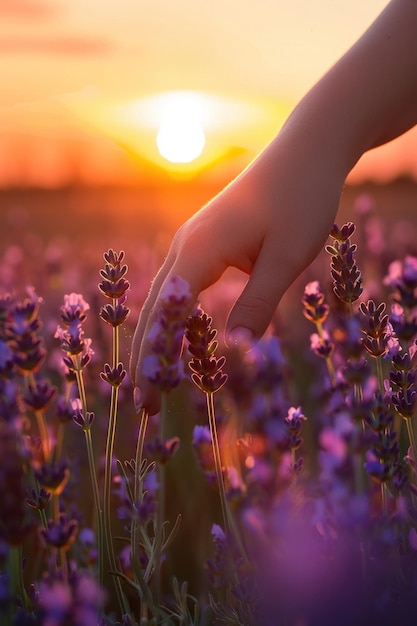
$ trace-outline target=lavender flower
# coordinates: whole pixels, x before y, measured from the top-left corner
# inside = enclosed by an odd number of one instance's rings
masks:
[[[417,257],[408,256],[402,261],[395,261],[391,263],[388,269],[388,273],[384,279],[384,284],[390,287],[393,304],[391,310],[391,321],[399,339],[407,343],[413,339],[417,332],[417,275],[416,271],[417,265]]]
[[[180,440],[177,436],[163,441],[162,441],[157,437],[145,444],[145,450],[146,458],[153,462],[163,465],[167,464],[179,449],[180,445]]]
[[[325,296],[321,289],[318,281],[314,281],[307,284],[305,288],[302,300],[303,306],[303,314],[308,320],[314,323],[322,323],[327,319],[329,312],[329,307],[325,302]]]
[[[26,374],[30,372],[37,372],[40,368],[45,359],[46,353],[42,340],[39,334],[42,324],[39,318],[39,310],[42,299],[37,296],[33,288],[27,288],[28,296],[23,302],[15,302],[11,311],[11,315],[5,327],[6,336],[8,337],[8,345],[13,354],[13,361],[21,373]]]
[[[64,303],[61,307],[61,319],[66,327],[70,328],[74,325],[77,326],[85,322],[90,307],[81,294],[72,292],[72,293],[64,295]]]
[[[377,307],[372,299],[365,303],[361,303],[359,309],[363,316],[362,331],[365,336],[362,340],[363,345],[369,354],[375,358],[386,355],[391,350],[396,350],[398,343],[394,335],[393,329],[389,322],[389,316],[384,314],[386,307],[385,303],[381,303]]]
[[[76,537],[79,526],[78,521],[74,519],[69,519],[65,513],[60,513],[57,521],[49,520],[47,529],[43,528],[39,529],[40,536],[45,545],[68,551]]]
[[[326,359],[331,356],[334,350],[334,344],[327,330],[323,330],[322,334],[314,333],[310,336],[310,347],[313,352],[318,356]]]
[[[117,254],[114,250],[110,249],[103,255],[106,262],[105,268],[100,270],[100,274],[103,280],[99,285],[99,288],[103,295],[114,300],[122,298],[130,288],[130,284],[124,277],[127,272],[128,268],[127,264],[122,264],[125,255],[124,250]]]
[[[417,401],[416,375],[415,364],[415,357],[411,358],[409,353],[397,353],[392,358],[392,364],[393,368],[390,374],[390,381],[392,385],[391,397],[391,401],[396,410],[403,418],[407,420],[413,417]]]
[[[287,418],[286,416],[284,420],[285,421],[289,436],[289,446],[292,450],[296,450],[302,444],[303,440],[300,435],[301,435],[303,424],[307,419],[305,415],[302,412],[301,407],[296,408],[294,407],[289,407]]]
[[[24,403],[35,411],[45,410],[56,393],[56,388],[50,384],[49,380],[36,380],[29,382],[27,390],[23,397]]]
[[[42,624],[56,625],[61,624],[69,624],[87,626],[98,626],[98,613],[103,604],[104,594],[90,573],[83,572],[72,572],[67,582],[62,577],[50,575],[42,581],[39,587],[37,613],[39,613]]]
[[[398,339],[408,345],[417,333],[417,318],[414,311],[406,313],[406,309],[402,305],[395,301],[391,306],[390,315],[390,321]]]
[[[174,277],[165,287],[161,296],[161,306],[158,318],[151,330],[149,336],[152,353],[145,357],[143,364],[143,374],[162,391],[168,392],[178,386],[184,377],[183,362],[179,360],[182,346],[185,326],[184,317],[184,312],[189,305],[192,297],[187,282],[178,277]]]
[[[129,308],[119,301],[115,305],[109,304],[102,307],[100,311],[100,315],[101,319],[111,326],[114,327],[122,325],[126,320],[130,312]]]
[[[101,379],[108,383],[110,385],[115,387],[119,387],[122,383],[126,375],[126,371],[123,367],[123,363],[119,363],[114,369],[107,363],[105,363],[104,368],[104,372],[101,372],[100,375]]]
[[[29,507],[42,511],[46,509],[51,496],[51,492],[47,491],[42,487],[39,491],[35,491],[37,490],[31,488],[30,497],[26,498],[26,502]]]
[[[224,356],[217,358],[215,352],[218,346],[218,342],[214,340],[218,332],[211,327],[212,318],[207,315],[200,307],[196,307],[191,316],[188,318],[186,328],[186,337],[188,341],[188,349],[193,357],[189,363],[189,366],[192,371],[191,377],[196,386],[206,393],[213,393],[219,390],[227,381],[227,374],[223,373],[222,369],[226,361]]]
[[[73,293],[64,297],[64,303],[61,307],[61,318],[65,327],[58,326],[54,336],[61,340],[61,348],[66,354],[63,360],[68,369],[74,373],[81,372],[90,362],[94,353],[91,347],[92,342],[90,338],[85,338],[82,326],[86,319],[86,312],[90,309],[88,305],[81,294]]]
[[[196,425],[193,429],[192,443],[195,454],[199,464],[203,471],[211,477],[215,471],[215,467],[210,430],[207,426]]]
[[[80,426],[84,431],[90,430],[95,418],[94,412],[88,412],[84,413],[82,409],[80,400],[78,399],[75,401],[73,401],[74,410],[73,411],[72,419],[76,425]]]
[[[355,225],[350,222],[339,228],[335,223],[331,231],[330,236],[333,240],[333,245],[327,245],[325,249],[332,256],[331,265],[331,273],[333,280],[333,290],[337,297],[344,302],[350,305],[359,298],[363,290],[361,284],[361,274],[357,266],[354,256],[357,249],[356,245],[351,243],[350,238],[355,230]]]
[[[53,462],[44,463],[38,468],[34,472],[37,479],[41,486],[42,486],[53,494],[57,495],[61,494],[69,479],[70,472],[66,461],[63,460],[57,463]]]

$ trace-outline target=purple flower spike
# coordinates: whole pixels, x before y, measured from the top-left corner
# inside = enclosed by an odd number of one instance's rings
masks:
[[[350,240],[351,235],[354,233],[355,227],[353,223],[349,222],[340,228],[335,224],[332,229],[330,236],[334,240],[332,245],[328,245],[325,249],[332,257],[331,266],[331,275],[333,279],[333,290],[337,297],[345,303],[350,304],[357,300],[363,291],[362,286],[361,274],[358,268],[354,257],[357,248],[356,244],[352,244]]]
[[[218,346],[218,342],[214,340],[218,332],[211,327],[212,318],[202,311],[201,307],[197,307],[187,321],[186,332],[186,337],[189,343],[188,348],[193,357],[189,362],[189,366],[192,372],[191,378],[195,385],[206,393],[213,393],[219,390],[227,381],[227,374],[223,373],[222,369],[226,360],[224,356],[217,358],[215,352]]]
[[[47,380],[42,380],[36,381],[28,383],[28,389],[23,397],[25,404],[30,407],[35,411],[45,410],[56,392],[56,388],[51,385]]]
[[[325,296],[321,289],[318,281],[314,281],[307,284],[304,291],[302,302],[304,306],[303,311],[304,316],[310,321],[323,323],[327,319],[329,312],[329,307],[325,302]]]
[[[151,346],[151,353],[143,361],[143,372],[146,378],[161,390],[167,392],[177,387],[184,377],[183,362],[179,360],[182,347],[185,324],[186,311],[190,304],[191,295],[187,282],[180,278],[174,276],[165,286],[162,293],[161,304],[159,315],[148,336]]]
[[[122,298],[130,288],[130,284],[124,277],[128,269],[127,265],[121,265],[124,258],[124,253],[122,250],[118,255],[114,250],[110,249],[103,255],[106,262],[104,269],[100,269],[100,275],[103,280],[99,285],[99,288],[103,295],[113,300]]]
[[[69,520],[65,513],[61,513],[57,522],[50,520],[47,529],[40,529],[40,535],[45,545],[47,545],[64,550],[68,550],[74,541],[77,534],[79,525],[77,521],[74,519]]]
[[[87,312],[90,308],[89,304],[84,299],[82,295],[73,292],[73,293],[64,295],[64,303],[61,307],[61,318],[64,324],[69,327],[75,322],[77,323],[81,323],[85,321]]]
[[[117,367],[113,368],[107,363],[105,363],[104,368],[104,372],[101,372],[100,375],[101,379],[111,385],[111,386],[118,387],[122,384],[122,382],[126,375],[126,371],[123,367],[122,363],[118,363]]]

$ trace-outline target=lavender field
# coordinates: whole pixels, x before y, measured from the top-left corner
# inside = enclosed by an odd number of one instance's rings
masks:
[[[181,278],[168,285],[159,322],[153,330],[153,353],[146,365],[147,376],[162,392],[162,410],[156,417],[136,412],[128,366],[131,340],[142,303],[175,229],[196,207],[211,196],[211,189],[189,196],[185,187],[161,193],[68,190],[1,194],[0,275],[0,624],[6,626],[190,625],[299,626],[416,624],[417,618],[417,354],[417,191],[408,180],[393,186],[346,188],[336,224],[322,253],[287,293],[265,338],[253,345],[225,346],[222,333],[228,309],[245,279],[233,270],[205,294],[186,325],[182,311],[190,296]],[[176,359],[184,337],[181,361]]]

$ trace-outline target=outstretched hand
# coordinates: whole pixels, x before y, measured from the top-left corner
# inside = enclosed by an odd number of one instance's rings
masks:
[[[175,236],[165,262],[156,277],[142,311],[134,336],[130,368],[135,387],[135,404],[154,413],[160,408],[158,394],[142,374],[143,359],[149,352],[148,334],[156,319],[163,286],[176,275],[187,281],[194,297],[218,280],[227,267],[233,266],[250,275],[247,284],[231,310],[227,323],[227,333],[257,338],[264,333],[284,292],[321,249],[334,220],[344,180],[363,153],[396,137],[417,123],[417,37],[417,3],[413,0],[392,0],[365,33],[302,99],[278,135],[250,167],[205,207],[181,227]]]
[[[229,339],[243,337],[247,340],[259,338],[266,330],[281,298],[291,283],[319,252],[331,228],[338,205],[343,177],[330,177],[332,181],[339,180],[339,185],[329,183],[329,171],[323,165],[309,160],[308,167],[301,161],[306,157],[304,148],[298,152],[294,143],[286,150],[285,131],[245,172],[188,221],[177,231],[165,261],[155,278],[144,306],[134,335],[131,360],[131,375],[134,382],[136,405],[147,408],[152,415],[159,410],[158,392],[142,374],[143,359],[149,352],[149,331],[155,322],[164,285],[174,277],[180,277],[188,282],[193,297],[188,314],[202,291],[217,281],[230,265],[250,275],[247,284],[231,310],[227,321],[226,334]]]

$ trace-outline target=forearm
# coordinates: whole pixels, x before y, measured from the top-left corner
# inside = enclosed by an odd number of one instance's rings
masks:
[[[339,159],[346,175],[363,153],[398,136],[417,123],[417,0],[393,0],[361,38],[331,69],[302,100],[288,120],[283,130],[305,142],[305,148],[318,150],[317,158],[322,154],[332,159]]]

